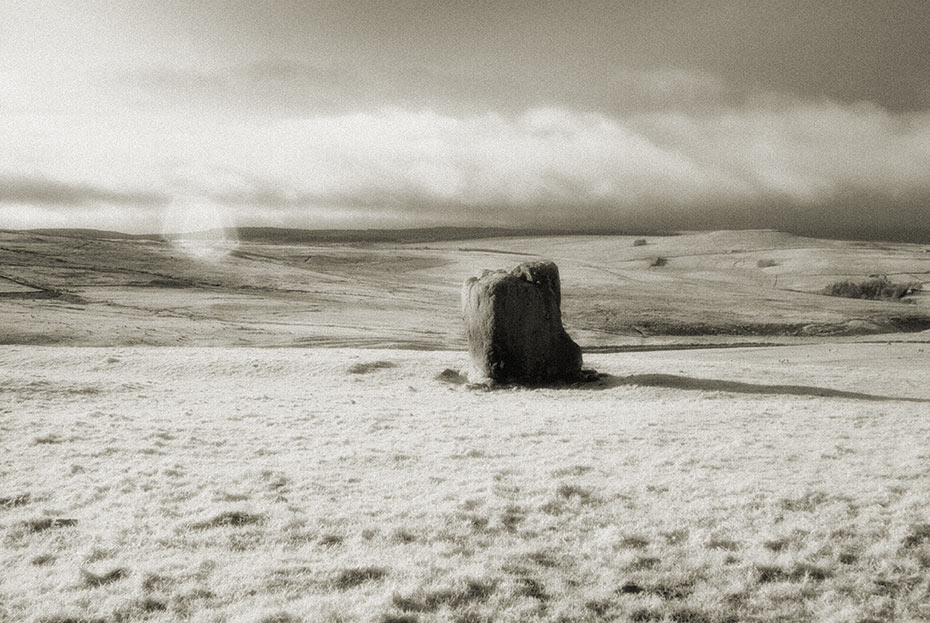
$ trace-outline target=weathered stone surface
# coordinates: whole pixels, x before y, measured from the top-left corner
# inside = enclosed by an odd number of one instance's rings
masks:
[[[480,277],[467,279],[462,289],[462,307],[470,353],[474,364],[480,373],[494,380],[534,383],[576,379],[581,371],[582,360],[581,349],[566,333],[561,322],[561,289],[558,267],[551,261],[537,261],[521,264],[510,271],[485,271]]]

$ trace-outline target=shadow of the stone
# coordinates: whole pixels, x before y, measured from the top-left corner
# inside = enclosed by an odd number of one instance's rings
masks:
[[[640,374],[625,376],[602,375],[595,381],[573,385],[578,388],[605,389],[612,387],[627,386],[658,387],[673,389],[708,391],[718,391],[734,393],[791,396],[805,396],[829,398],[839,398],[872,401],[898,401],[924,403],[930,403],[930,399],[879,395],[802,385],[772,385],[713,379],[705,379],[685,376],[665,374]]]
[[[468,384],[464,376],[448,369],[435,378],[442,381],[465,385],[470,390],[486,391],[526,389],[583,390],[602,390],[625,386],[653,387],[684,390],[725,392],[746,394],[835,398],[869,401],[892,401],[930,403],[930,399],[870,394],[812,386],[796,385],[773,385],[714,379],[706,379],[672,374],[644,374],[617,376],[585,369],[576,379],[551,383],[521,383],[488,381]]]

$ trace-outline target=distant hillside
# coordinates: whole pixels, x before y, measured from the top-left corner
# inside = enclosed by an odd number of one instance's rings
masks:
[[[38,235],[59,236],[75,238],[92,239],[117,239],[122,240],[143,239],[150,240],[161,239],[162,236],[155,234],[130,234],[121,232],[83,228],[38,228],[40,229],[21,230],[16,233],[26,233]],[[13,230],[0,230],[1,231],[15,231]]]
[[[314,230],[262,227],[241,227],[227,232],[244,242],[275,243],[342,242],[389,242],[396,243],[429,242],[515,236],[520,235],[545,235],[541,232],[529,232],[500,228],[480,228],[446,227],[402,229],[346,229]]]
[[[700,232],[666,235],[531,236],[519,230],[450,228],[399,230],[310,231],[248,227],[239,232],[220,230],[198,234],[209,238],[176,241],[89,230],[0,231],[0,344],[211,346],[215,345],[455,349],[465,348],[460,307],[460,284],[487,269],[508,268],[523,260],[546,257],[558,263],[563,280],[562,319],[582,348],[611,349],[676,344],[790,343],[804,341],[850,339],[871,335],[911,333],[916,341],[930,341],[930,256],[921,245],[817,240],[769,230]],[[889,284],[907,285],[907,295],[893,301],[825,296],[825,288],[838,282],[860,283],[885,276]]]
[[[239,227],[172,234],[130,234],[112,231],[89,229],[46,228],[26,230],[19,233],[89,239],[152,240],[229,239],[244,242],[271,244],[342,243],[366,242],[375,243],[417,243],[524,236],[587,235],[619,235],[623,232],[605,231],[578,231],[464,227],[446,227],[395,229],[301,229],[266,227]]]

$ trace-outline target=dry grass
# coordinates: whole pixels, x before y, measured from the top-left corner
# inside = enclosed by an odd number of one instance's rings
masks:
[[[130,575],[128,568],[120,567],[101,574],[96,574],[84,569],[81,570],[82,583],[85,588],[91,588],[108,584],[124,579]]]
[[[17,495],[13,495],[0,498],[0,508],[6,509],[10,509],[26,505],[30,502],[31,498],[30,494],[21,494]]]
[[[259,523],[264,519],[261,515],[238,511],[226,511],[204,520],[191,524],[192,529],[201,530],[230,526],[236,527]]]
[[[345,590],[357,587],[366,582],[377,581],[382,579],[389,573],[385,568],[378,567],[367,566],[369,567],[345,569],[339,572],[332,584],[339,590]]]
[[[396,367],[396,364],[389,361],[373,361],[371,362],[363,362],[354,364],[348,368],[348,372],[352,374],[366,374],[380,370]]]
[[[34,533],[43,532],[50,529],[75,526],[77,523],[77,519],[63,518],[48,518],[43,518],[24,520],[21,525],[27,532]]]
[[[12,390],[2,417],[5,432],[0,513],[0,621],[15,621],[349,623],[544,621],[550,622],[647,621],[670,622],[927,620],[930,616],[930,484],[926,403],[868,400],[832,395],[733,393],[683,382],[677,387],[618,383],[597,389],[508,389],[481,393],[435,378],[438,370],[463,367],[462,353],[390,352],[363,359],[393,363],[390,375],[346,376],[358,351],[126,349],[13,349],[2,356],[10,387],[26,387],[34,381],[86,383],[110,389],[79,397]],[[591,366],[638,375],[667,370],[686,377],[737,380],[747,386],[817,384],[836,389],[920,397],[922,372],[912,367],[919,347],[826,348],[592,356]],[[34,445],[33,438],[54,434],[64,441]]]

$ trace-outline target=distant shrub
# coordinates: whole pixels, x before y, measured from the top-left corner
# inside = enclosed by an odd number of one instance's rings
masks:
[[[848,280],[834,283],[826,287],[824,291],[827,295],[851,298],[872,300],[895,299],[900,299],[916,290],[916,284],[894,284],[886,276],[882,276],[857,282]]]
[[[647,240],[645,239],[638,239],[634,240],[633,245],[635,247],[641,246],[645,246],[647,244]]]
[[[777,262],[773,260],[769,259],[760,259],[757,263],[757,268],[764,268],[776,266]]]

